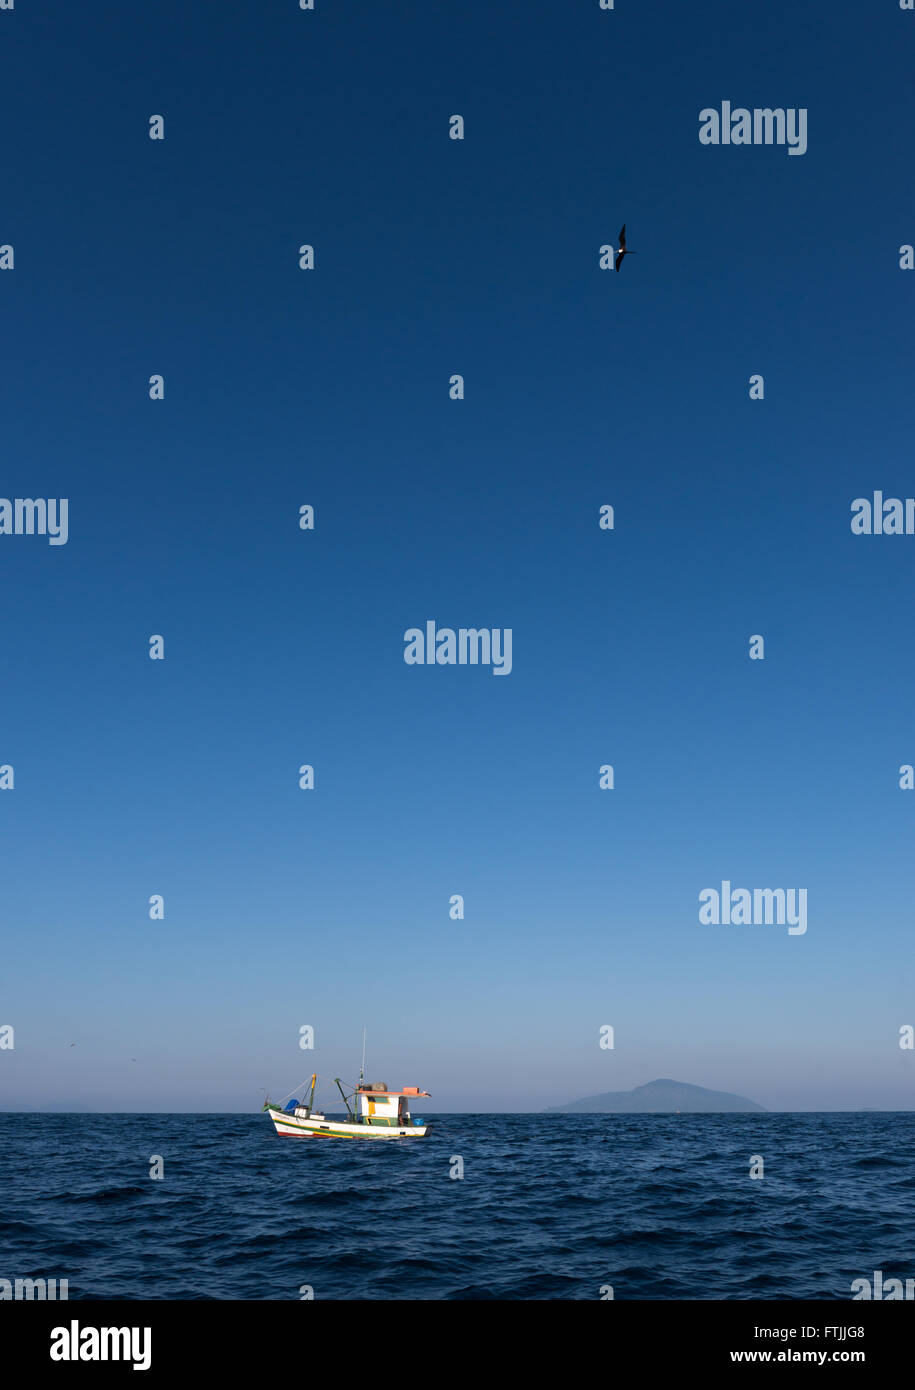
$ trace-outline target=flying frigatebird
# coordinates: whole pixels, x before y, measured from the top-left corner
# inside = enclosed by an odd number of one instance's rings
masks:
[[[623,258],[628,254],[636,254],[627,249],[626,242],[626,227],[624,223],[619,234],[619,247],[617,255],[615,259],[615,271],[619,272]]]

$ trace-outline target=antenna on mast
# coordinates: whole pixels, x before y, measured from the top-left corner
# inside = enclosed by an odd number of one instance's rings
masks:
[[[365,1048],[366,1044],[366,1029],[364,1025],[363,1032],[362,1065],[361,1064],[360,1078],[360,1084],[364,1079]]]

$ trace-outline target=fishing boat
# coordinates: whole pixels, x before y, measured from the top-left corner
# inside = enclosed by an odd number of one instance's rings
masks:
[[[310,1137],[374,1139],[423,1138],[432,1127],[420,1118],[411,1116],[409,1105],[412,1100],[429,1097],[429,1093],[417,1087],[405,1086],[398,1090],[389,1089],[385,1083],[365,1083],[364,1078],[364,1058],[365,1038],[363,1038],[363,1063],[359,1082],[346,1090],[340,1078],[333,1078],[345,1105],[346,1118],[329,1116],[315,1109],[314,1100],[318,1074],[313,1074],[310,1080],[310,1094],[299,1099],[294,1093],[278,1104],[266,1099],[262,1108],[269,1114],[278,1135],[301,1138]],[[304,1091],[309,1089],[307,1082]]]

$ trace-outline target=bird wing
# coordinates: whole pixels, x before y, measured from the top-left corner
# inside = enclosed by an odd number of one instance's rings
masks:
[[[619,245],[621,249],[625,250],[626,246],[626,227],[624,223],[619,234]]]
[[[617,254],[615,261],[615,270],[619,272],[624,253],[625,252],[621,251]]]

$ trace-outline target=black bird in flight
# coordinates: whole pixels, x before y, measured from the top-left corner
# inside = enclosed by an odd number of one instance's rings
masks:
[[[626,227],[624,223],[619,234],[619,247],[615,262],[615,271],[619,272],[623,258],[628,254],[636,254],[633,252],[629,251],[626,245]]]

